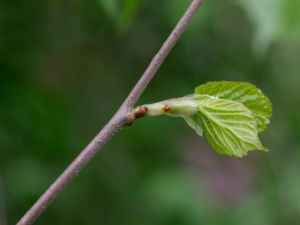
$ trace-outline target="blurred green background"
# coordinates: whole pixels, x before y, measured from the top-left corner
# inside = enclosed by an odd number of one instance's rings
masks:
[[[232,80],[252,82],[264,91],[273,102],[274,112],[271,125],[262,137],[264,143],[272,150],[268,153],[254,152],[241,160],[217,155],[183,120],[162,117],[140,119],[129,129],[125,129],[117,135],[49,208],[36,224],[77,225],[103,224],[108,225],[189,225],[207,224],[228,225],[259,225],[300,224],[300,48],[300,0],[239,0],[211,1],[207,0],[141,98],[139,104],[148,103],[172,97],[178,97],[191,93],[194,87],[205,82],[215,80]],[[43,0],[1,0],[0,5],[0,225],[14,224],[30,206],[110,118],[133,86],[188,5],[190,0],[164,0],[160,1],[140,0]]]

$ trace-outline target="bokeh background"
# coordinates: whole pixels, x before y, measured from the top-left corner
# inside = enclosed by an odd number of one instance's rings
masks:
[[[271,125],[262,136],[263,142],[272,150],[268,153],[254,151],[241,160],[217,155],[183,120],[163,117],[142,119],[118,134],[59,197],[36,223],[47,225],[90,225],[94,224],[117,225],[190,225],[207,224],[230,225],[259,225],[300,224],[300,16],[300,0],[239,0],[211,1],[207,0],[141,98],[138,104],[149,103],[172,97],[178,97],[191,93],[196,85],[213,80],[231,80],[252,82],[264,91],[273,102],[274,112]],[[43,0],[1,0],[0,5],[0,225],[15,224],[20,217],[91,139],[108,120],[124,99],[186,8],[190,0],[163,0],[159,1],[143,0]]]

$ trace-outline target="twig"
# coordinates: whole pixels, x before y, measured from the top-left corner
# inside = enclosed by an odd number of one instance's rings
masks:
[[[34,204],[19,221],[16,225],[28,225],[33,224],[38,217],[46,210],[51,203],[76,176],[89,162],[102,147],[121,129],[127,125],[130,125],[137,118],[141,116],[140,112],[134,112],[133,107],[136,102],[143,92],[177,41],[185,29],[188,25],[200,6],[202,5],[203,0],[193,0],[188,8],[178,23],[151,62],[137,83],[119,109],[112,118],[106,125],[97,135],[82,151],[76,158],[67,168],[53,183],[39,199]]]

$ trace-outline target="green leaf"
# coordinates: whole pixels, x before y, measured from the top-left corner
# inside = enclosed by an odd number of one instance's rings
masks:
[[[182,117],[200,136],[204,135],[208,142],[217,152],[221,154],[239,157],[245,156],[249,151],[258,150],[268,151],[259,140],[258,133],[265,129],[270,119],[272,111],[272,107],[268,98],[258,89],[253,85],[242,82],[229,82],[224,81],[220,82],[210,82],[206,84],[198,86],[195,90],[195,94],[185,96],[180,98],[176,98],[142,106],[148,116],[166,115],[178,117]],[[141,111],[138,107],[136,112]]]
[[[257,150],[266,150],[260,142],[258,135],[256,122],[249,109],[240,103],[225,99],[220,99],[206,95],[199,95],[194,98],[198,103],[199,107],[199,111],[196,113],[197,117],[194,115],[192,119],[196,122],[193,118],[201,118],[204,134],[208,142],[218,153],[233,156],[241,157],[247,154],[248,151]]]
[[[218,82],[209,82],[203,85],[201,85],[195,88],[195,94],[205,94],[223,99],[227,99],[235,101],[241,103],[247,107],[252,113],[257,122],[258,132],[262,132],[267,126],[269,124],[272,113],[272,105],[268,97],[263,94],[260,89],[249,83],[243,82],[239,82],[222,81]]]

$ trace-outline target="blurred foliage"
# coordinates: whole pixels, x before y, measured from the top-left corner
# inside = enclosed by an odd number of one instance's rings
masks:
[[[130,27],[132,25],[133,21],[137,14],[140,4],[140,0],[124,0],[121,2],[117,0],[98,0],[101,7],[104,12],[110,19],[114,26],[119,32],[123,33],[127,31]]]
[[[256,0],[252,1],[238,0],[237,1],[245,11],[253,24],[255,28],[254,48],[258,53],[262,53],[267,50],[271,43],[278,41],[293,41],[298,42],[300,34],[300,1],[296,0]]]
[[[257,1],[229,0],[220,2],[207,1],[162,67],[141,98],[140,103],[148,103],[172,97],[182,96],[192,91],[193,87],[210,80],[230,80],[249,81],[261,88],[273,100],[274,114],[270,128],[265,133],[263,140],[272,150],[268,153],[253,153],[242,159],[230,159],[214,154],[205,142],[195,134],[181,121],[168,118],[149,118],[138,121],[129,129],[125,129],[115,137],[53,204],[36,224],[86,224],[116,224],[145,225],[150,224],[179,225],[208,224],[231,225],[238,224],[253,225],[300,224],[300,180],[298,173],[300,166],[300,118],[299,114],[300,96],[300,52],[299,0],[269,0]],[[0,224],[14,224],[63,169],[108,120],[137,80],[190,1],[93,0],[89,1],[73,0],[69,1],[1,0],[0,6]]]

